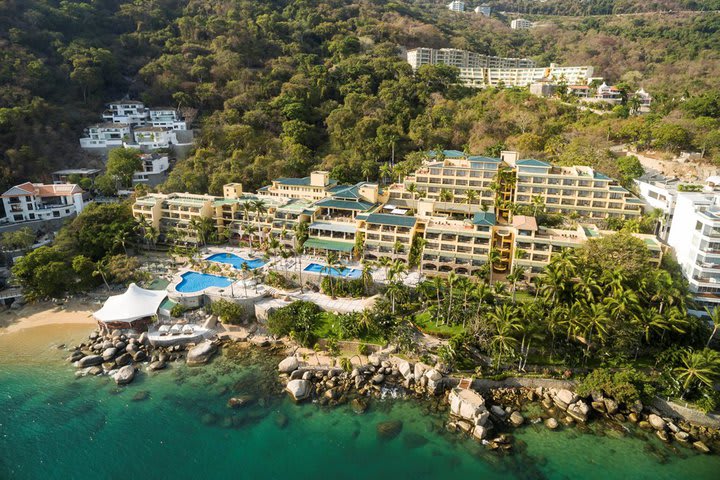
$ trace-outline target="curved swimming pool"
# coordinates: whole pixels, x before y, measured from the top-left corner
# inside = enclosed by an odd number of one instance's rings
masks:
[[[247,264],[248,269],[252,270],[261,267],[265,264],[265,261],[261,259],[248,260],[232,253],[217,253],[207,257],[206,260],[230,265],[237,269],[241,269],[243,264]]]
[[[192,293],[201,291],[211,287],[215,287],[222,288],[230,286],[235,280],[221,276],[190,271],[182,274],[182,280],[175,288],[178,292],[185,293]]]

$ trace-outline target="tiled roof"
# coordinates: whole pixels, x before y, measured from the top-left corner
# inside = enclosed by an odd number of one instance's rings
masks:
[[[407,216],[387,214],[374,213],[369,215],[368,214],[367,223],[386,225],[408,227],[408,228],[413,227],[416,223],[416,218],[412,216]]]
[[[596,171],[594,171],[594,178],[597,179],[607,180],[611,180],[611,178],[603,174]]]
[[[473,155],[467,157],[469,161],[473,162],[494,163],[500,163],[502,159],[491,157],[481,156],[477,155]]]
[[[4,197],[11,197],[31,195],[42,197],[48,197],[67,196],[84,192],[77,184],[35,184],[27,182],[11,188],[2,195]]]
[[[512,222],[512,226],[520,230],[526,230],[537,231],[538,229],[537,223],[535,217],[521,215],[513,216]]]
[[[496,224],[496,217],[494,213],[486,212],[476,212],[473,218],[473,224],[478,225],[488,226],[492,226]]]

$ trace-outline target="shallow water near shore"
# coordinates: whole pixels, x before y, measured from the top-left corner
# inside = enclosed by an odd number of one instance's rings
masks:
[[[718,478],[720,456],[703,456],[681,447],[675,453],[652,436],[648,442],[631,435],[595,435],[570,429],[552,433],[539,424],[513,431],[517,443],[513,455],[499,456],[470,440],[443,432],[444,414],[430,414],[425,403],[395,399],[373,401],[365,415],[357,415],[347,405],[328,410],[312,404],[294,405],[283,396],[274,371],[275,359],[257,351],[243,351],[231,358],[216,358],[211,365],[192,369],[176,365],[151,377],[142,373],[130,387],[118,388],[107,377],[74,379],[74,368],[61,360],[68,353],[55,347],[60,343],[71,343],[89,331],[86,325],[34,328],[0,337],[0,479],[169,478],[350,478],[442,478],[595,479],[642,479]],[[376,423],[387,420],[402,420],[401,434],[389,441],[377,438]],[[235,411],[225,404],[232,395],[252,395],[255,403]]]

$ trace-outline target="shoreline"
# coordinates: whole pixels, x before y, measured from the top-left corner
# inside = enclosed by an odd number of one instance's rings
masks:
[[[17,311],[9,310],[0,315],[0,335],[10,334],[31,328],[58,325],[87,325],[92,328],[97,325],[96,320],[91,316],[98,307],[92,301],[73,299],[61,305],[57,305],[49,301],[27,304]]]

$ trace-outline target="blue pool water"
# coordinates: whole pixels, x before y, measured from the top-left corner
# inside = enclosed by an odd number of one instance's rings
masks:
[[[362,272],[360,270],[351,268],[343,268],[340,270],[333,268],[328,269],[330,270],[325,269],[325,266],[320,264],[315,263],[311,263],[304,268],[305,272],[326,275],[328,274],[335,277],[342,278],[356,279],[361,277]]]
[[[209,287],[228,287],[235,281],[226,277],[190,271],[183,274],[180,276],[184,279],[177,285],[176,290],[183,293],[191,293],[201,291]]]
[[[266,262],[261,259],[248,260],[231,253],[216,253],[206,258],[207,260],[231,265],[237,269],[241,269],[243,264],[247,264],[248,268],[252,270],[263,266]]]

